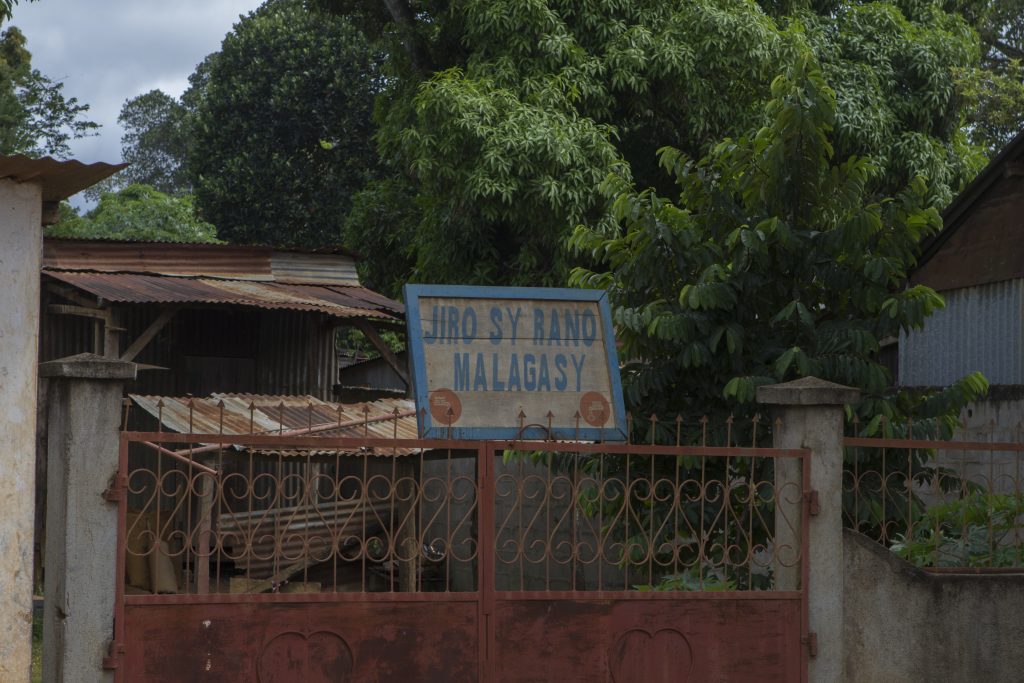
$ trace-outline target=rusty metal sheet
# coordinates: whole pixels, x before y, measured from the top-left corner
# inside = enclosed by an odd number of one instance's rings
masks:
[[[214,276],[272,281],[271,249],[267,247],[202,244],[156,243],[97,240],[44,239],[43,268],[118,273],[146,273],[183,276]]]
[[[116,675],[119,683],[171,683],[209,680],[224,683],[331,683],[347,681],[366,683],[457,683],[478,681],[478,606],[475,601],[437,600],[411,601],[329,601],[313,599],[292,604],[249,601],[241,604],[211,602],[204,604],[126,605],[125,612],[126,656]]]
[[[754,593],[746,599],[715,599],[705,594],[682,600],[596,600],[581,598],[570,600],[534,600],[498,599],[495,610],[495,661],[505,664],[495,667],[493,680],[503,683],[524,683],[532,681],[613,681],[617,683],[680,683],[704,681],[750,681],[788,683],[804,680],[800,625],[800,600]]]
[[[239,435],[284,433],[290,435],[309,434],[329,438],[382,438],[415,439],[417,435],[415,405],[411,400],[389,398],[358,404],[345,404],[322,401],[312,396],[278,396],[216,393],[205,398],[129,395],[132,401],[162,423],[163,428],[180,433]],[[411,454],[417,450],[405,448],[383,449],[361,449],[353,453],[389,456]],[[284,442],[279,449],[250,449],[263,454],[304,455],[311,451],[290,448]],[[337,453],[336,448],[322,452]]]
[[[339,305],[361,309],[381,309],[397,313],[404,313],[404,307],[400,303],[366,288],[355,286],[329,286],[302,284],[287,284],[288,290],[293,292],[310,294]]]
[[[359,285],[359,280],[355,265],[355,259],[347,255],[276,250],[272,255],[271,265],[275,281],[283,282],[293,282],[342,285],[342,286]]]
[[[278,309],[320,312],[340,318],[366,318],[394,321],[396,316],[383,310],[345,306],[317,295],[321,287],[288,285],[279,283],[207,278],[190,278],[128,273],[101,273],[45,269],[44,274],[109,301],[125,303],[187,303],[249,306],[266,309]],[[328,290],[324,294],[334,298],[334,293]]]
[[[18,182],[33,182],[42,185],[42,201],[61,201],[87,188],[125,168],[128,164],[115,164],[101,163],[85,164],[76,160],[59,161],[50,157],[32,158],[22,155],[0,155],[0,177]]]

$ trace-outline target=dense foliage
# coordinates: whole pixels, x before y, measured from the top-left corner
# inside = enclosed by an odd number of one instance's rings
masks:
[[[981,39],[982,59],[978,67],[956,71],[957,82],[968,105],[965,109],[967,128],[973,141],[986,147],[990,154],[995,154],[1011,139],[1024,129],[1024,0],[982,0],[975,10],[975,23]]]
[[[698,161],[673,148],[663,149],[660,160],[678,185],[678,196],[666,198],[651,190],[637,189],[622,175],[611,175],[602,188],[613,201],[614,225],[601,229],[578,227],[571,242],[603,268],[575,270],[572,281],[579,286],[607,288],[613,299],[628,401],[643,412],[676,413],[693,420],[706,413],[725,415],[753,404],[758,385],[812,375],[862,389],[863,399],[858,408],[870,429],[877,429],[877,418],[916,414],[922,427],[948,431],[961,404],[987,389],[983,377],[972,375],[945,391],[923,397],[890,390],[894,380],[877,358],[881,341],[920,326],[927,315],[944,304],[927,286],[903,287],[909,270],[915,263],[921,241],[942,226],[923,181],[917,177],[892,198],[877,199],[870,190],[877,166],[867,157],[836,158],[833,143],[839,102],[809,51],[773,83],[763,126],[745,137],[724,140]]]
[[[395,181],[407,183],[420,218],[401,238],[412,246],[407,262],[417,280],[520,284],[561,284],[574,263],[563,247],[567,233],[576,222],[596,226],[607,218],[607,205],[597,186],[610,171],[632,179],[640,186],[666,190],[666,179],[656,170],[656,149],[667,144],[695,157],[706,153],[716,139],[741,133],[752,125],[768,97],[770,79],[797,49],[794,34],[818,57],[824,78],[837,94],[834,142],[839,157],[870,155],[875,160],[869,180],[873,191],[892,195],[919,174],[927,179],[926,201],[946,203],[982,162],[969,148],[961,128],[962,104],[953,83],[952,72],[976,65],[980,57],[977,39],[966,20],[936,2],[900,3],[758,4],[736,0],[704,0],[698,3],[545,0],[531,3],[472,0],[392,1],[375,14],[360,3],[323,0],[339,11],[356,12],[363,28],[381,38],[391,57],[387,90],[380,99],[378,139]],[[350,231],[366,243],[354,245],[375,261],[381,232],[395,227],[368,222]]]
[[[372,140],[371,111],[380,80],[375,52],[347,20],[309,11],[301,0],[271,0],[239,22],[223,42],[221,51],[209,57],[185,97],[195,100],[187,167],[200,217],[217,226],[218,235],[227,241],[313,247],[341,243],[341,229],[354,193],[374,177],[378,157]]]
[[[53,237],[182,242],[217,242],[215,230],[213,226],[196,218],[191,196],[173,197],[147,185],[133,184],[117,192],[101,192],[98,204],[83,216],[79,216],[67,205],[63,205],[61,221],[46,229],[46,235]]]
[[[188,194],[191,189],[184,164],[190,142],[186,107],[178,100],[159,90],[153,90],[128,100],[123,105],[118,120],[125,132],[122,138],[122,160],[130,165],[117,176],[121,185],[138,184],[149,185],[162,192],[175,195]]]

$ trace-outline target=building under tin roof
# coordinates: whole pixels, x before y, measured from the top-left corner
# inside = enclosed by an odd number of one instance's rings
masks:
[[[379,338],[380,330],[403,328],[404,307],[399,303],[360,285],[353,254],[347,251],[306,252],[251,246],[46,239],[44,244],[41,361],[87,352],[137,362],[144,371],[127,389],[133,394],[170,396],[203,395],[219,392],[304,396],[330,400],[339,375],[335,333],[344,326],[359,329],[404,376],[406,372]]]

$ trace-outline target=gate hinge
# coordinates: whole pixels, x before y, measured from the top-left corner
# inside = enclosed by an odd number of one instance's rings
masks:
[[[127,477],[122,474],[115,474],[111,479],[107,489],[103,492],[102,496],[106,501],[114,503],[119,503],[125,499],[127,486]]]
[[[818,492],[815,490],[809,490],[804,493],[804,498],[807,504],[808,512],[809,516],[817,516],[820,511]]]
[[[101,667],[105,670],[115,670],[119,667],[121,659],[125,652],[124,644],[113,641],[111,641],[108,648],[108,655],[103,658]]]
[[[817,635],[815,632],[811,632],[801,638],[801,643],[807,646],[809,656],[813,658],[817,656],[818,650],[818,644]]]

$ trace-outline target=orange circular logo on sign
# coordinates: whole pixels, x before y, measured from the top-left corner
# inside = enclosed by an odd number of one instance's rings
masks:
[[[429,394],[430,413],[434,421],[440,425],[447,425],[456,423],[461,415],[461,403],[457,395],[451,390],[442,388],[434,391]]]
[[[588,424],[596,427],[600,427],[606,424],[611,416],[611,407],[608,400],[600,393],[591,391],[583,395],[580,401],[579,412],[584,421]]]

